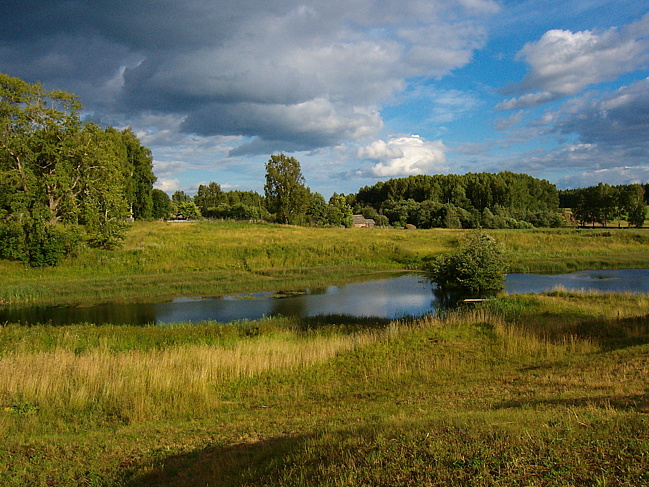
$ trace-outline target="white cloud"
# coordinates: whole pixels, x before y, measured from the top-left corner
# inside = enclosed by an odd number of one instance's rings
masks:
[[[528,108],[557,99],[562,96],[577,94],[588,86],[615,79],[620,75],[640,69],[649,65],[649,13],[640,20],[619,29],[614,27],[604,32],[588,31],[573,32],[566,30],[549,30],[536,42],[526,44],[516,57],[520,60],[524,60],[530,65],[531,71],[519,84],[510,87],[507,91],[524,95],[505,101],[497,106],[502,110]]]
[[[537,106],[558,99],[559,95],[546,91],[539,92],[529,93],[518,97],[512,98],[499,103],[496,107],[497,110],[520,110]]]
[[[380,177],[395,177],[448,171],[445,153],[449,150],[441,141],[427,141],[416,135],[393,138],[387,141],[378,140],[358,151],[358,157],[380,161],[369,170],[372,175]]]
[[[177,179],[172,179],[158,178],[158,180],[154,183],[154,187],[168,193],[172,193],[175,191],[180,189],[180,181]]]
[[[624,147],[628,153],[626,157],[649,158],[649,140],[646,136],[649,132],[649,77],[619,89],[614,93],[596,96],[595,92],[566,104],[550,119],[556,124],[556,130],[564,134],[577,134],[582,142],[596,144],[602,147],[619,148]]]
[[[497,130],[505,130],[521,123],[524,117],[524,111],[520,111],[513,113],[510,117],[504,118],[496,119],[494,125]]]

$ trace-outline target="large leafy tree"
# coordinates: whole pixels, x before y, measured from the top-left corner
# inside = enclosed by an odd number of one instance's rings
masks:
[[[123,236],[130,203],[128,182],[135,180],[137,171],[128,171],[124,168],[129,164],[129,143],[135,148],[139,143],[124,141],[134,136],[82,122],[79,113],[81,105],[74,95],[57,90],[47,91],[39,84],[32,84],[0,73],[0,241],[0,257],[18,259],[37,265],[54,265],[72,248],[85,229],[89,244],[110,247],[120,241]],[[150,192],[153,178],[151,174],[140,179]],[[142,167],[141,172],[146,173],[147,162],[134,164]],[[147,190],[139,189],[134,192],[144,194]]]
[[[310,198],[310,191],[306,186],[299,162],[294,157],[288,157],[283,154],[272,155],[266,165],[266,183],[264,187],[267,207],[270,212],[275,214],[277,221],[287,224],[299,224],[304,222],[306,213]]]
[[[126,179],[125,195],[129,204],[132,215],[135,219],[149,219],[153,217],[153,201],[152,188],[153,184],[157,179],[153,173],[153,161],[151,151],[146,147],[142,145],[137,137],[130,128],[128,128],[119,133],[123,145],[125,149],[125,158],[123,159],[122,166]]]

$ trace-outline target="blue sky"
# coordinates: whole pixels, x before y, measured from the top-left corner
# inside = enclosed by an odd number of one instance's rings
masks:
[[[352,193],[383,179],[419,174],[513,171],[548,179],[560,188],[588,186],[602,181],[617,184],[649,182],[649,9],[644,1],[632,0],[501,0],[402,0],[398,2],[371,0],[274,0],[206,1],[138,0],[70,0],[57,2],[7,0],[0,9],[0,72],[77,94],[84,105],[84,118],[120,128],[130,126],[153,153],[158,187],[169,192],[179,189],[192,194],[199,185],[214,181],[226,189],[263,191],[265,164],[271,154],[282,152],[298,158],[308,185],[328,198],[333,192]]]

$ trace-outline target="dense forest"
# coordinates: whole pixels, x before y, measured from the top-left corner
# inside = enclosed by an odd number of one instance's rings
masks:
[[[224,219],[272,221],[302,225],[339,226],[352,226],[352,214],[361,214],[368,219],[373,219],[377,226],[403,227],[409,225],[419,228],[512,228],[557,227],[574,224],[607,226],[613,223],[639,227],[644,225],[647,209],[645,186],[639,184],[612,186],[602,183],[593,187],[559,191],[555,185],[528,175],[509,172],[493,173],[471,173],[463,175],[422,175],[391,179],[361,188],[358,193],[346,195],[334,194],[327,202],[320,193],[311,193],[302,176],[298,160],[280,154],[271,157],[267,170],[267,184],[264,196],[252,191],[222,191],[219,184],[201,185],[193,198],[181,191],[176,191],[170,199],[165,193],[160,195],[160,205],[154,204],[154,214],[158,217],[198,217]],[[269,172],[269,166],[284,166],[285,173],[282,177],[275,167]],[[284,194],[271,193],[280,189],[279,179],[285,187]]]
[[[513,228],[554,227],[563,225],[564,219],[559,210],[558,191],[554,185],[545,180],[540,180],[524,174],[502,172],[497,174],[487,173],[471,173],[463,175],[421,175],[379,182],[372,186],[362,188],[352,199],[355,208],[369,218],[399,226],[410,224],[420,228],[476,228]]]

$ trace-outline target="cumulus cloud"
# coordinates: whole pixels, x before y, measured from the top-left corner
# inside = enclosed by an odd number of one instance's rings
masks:
[[[604,32],[586,31],[573,32],[565,30],[549,30],[536,42],[526,44],[516,57],[528,63],[531,70],[520,83],[509,87],[505,92],[522,95],[507,100],[498,105],[497,109],[506,110],[528,108],[558,99],[563,96],[577,94],[588,86],[615,79],[622,74],[647,66],[649,62],[649,13],[643,18],[620,29],[612,28]]]
[[[358,157],[374,160],[378,162],[368,171],[369,174],[380,177],[397,177],[438,172],[446,172],[448,168],[445,154],[449,149],[440,141],[427,141],[416,135],[393,138],[387,141],[378,140],[358,150]]]
[[[314,99],[302,103],[290,105],[250,103],[232,104],[214,104],[203,107],[190,114],[180,127],[185,132],[206,135],[217,133],[229,135],[257,136],[255,144],[248,144],[245,149],[245,153],[264,153],[267,146],[278,142],[291,146],[291,150],[308,150],[314,147],[334,145],[342,139],[356,139],[376,133],[382,126],[381,119],[377,112],[338,104],[334,105],[327,99]]]
[[[154,187],[168,193],[172,193],[180,188],[180,182],[178,179],[158,178],[158,180],[154,183]]]

